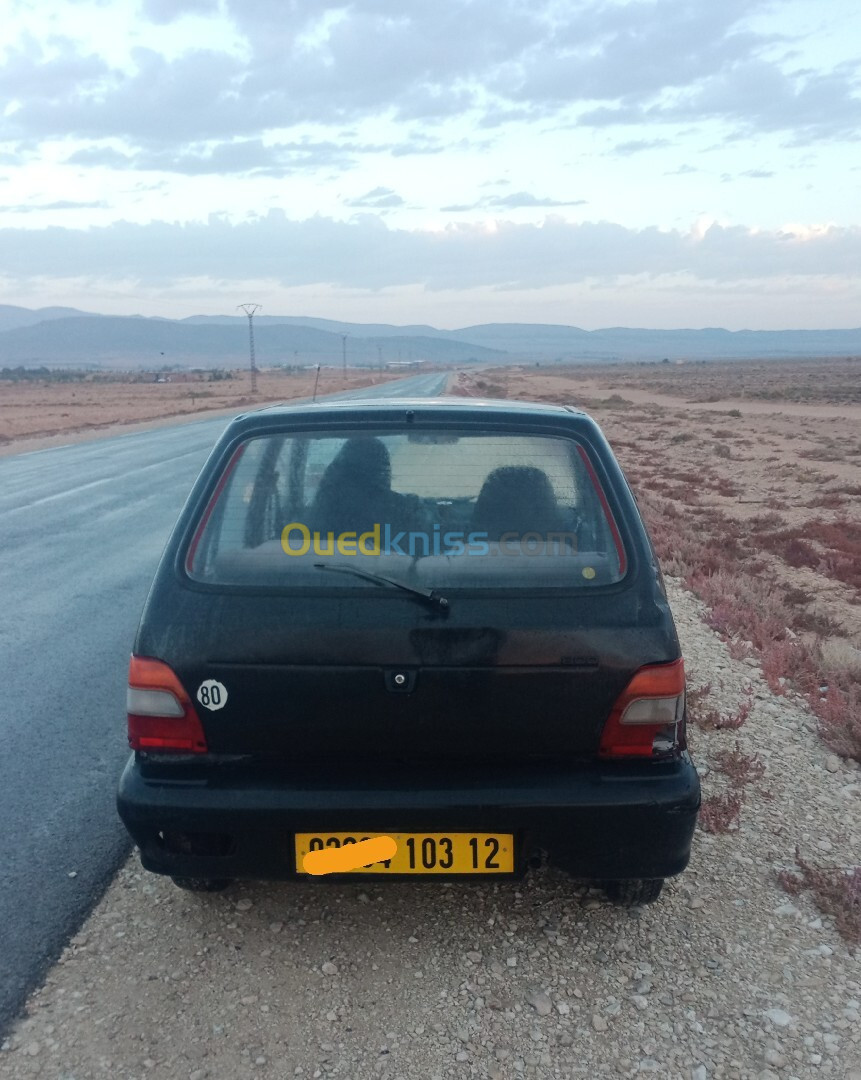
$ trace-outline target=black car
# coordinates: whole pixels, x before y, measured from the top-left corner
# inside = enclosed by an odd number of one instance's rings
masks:
[[[127,726],[133,753],[121,778],[117,806],[148,870],[169,875],[182,887],[209,890],[239,878],[308,880],[309,873],[370,874],[376,877],[516,875],[547,861],[582,879],[598,880],[617,903],[646,903],[687,864],[700,798],[699,781],[686,747],[684,665],[659,569],[629,486],[596,422],[570,407],[455,398],[328,403],[266,409],[234,418],[216,445],[194,487],[166,548],[144,610],[130,665]]]

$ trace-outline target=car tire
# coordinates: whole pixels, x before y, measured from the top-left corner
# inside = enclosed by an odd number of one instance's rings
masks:
[[[232,879],[202,878],[174,876],[173,875],[172,880],[177,887],[186,891],[202,893],[210,893],[222,891],[227,888],[232,884]]]
[[[625,879],[605,882],[604,887],[607,896],[610,901],[620,906],[629,907],[651,904],[659,898],[665,879]]]

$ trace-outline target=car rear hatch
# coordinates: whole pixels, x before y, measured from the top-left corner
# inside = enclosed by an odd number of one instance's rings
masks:
[[[399,420],[393,429],[282,432],[225,443],[193,498],[162,565],[142,623],[135,651],[171,664],[200,716],[211,755],[250,755],[273,762],[556,760],[595,756],[608,715],[631,678],[644,665],[675,661],[679,654],[674,628],[631,494],[596,426],[562,415],[553,428],[471,426],[417,410],[416,422]]]

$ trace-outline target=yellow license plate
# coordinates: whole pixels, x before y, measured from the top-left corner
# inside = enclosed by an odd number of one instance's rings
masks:
[[[398,847],[395,854],[388,860],[354,868],[351,873],[394,874],[509,874],[514,872],[513,834],[457,833],[438,833],[323,832],[296,834],[295,841],[296,872],[305,873],[303,862],[305,856],[311,852],[332,849],[340,851],[364,840],[382,836],[392,837]]]

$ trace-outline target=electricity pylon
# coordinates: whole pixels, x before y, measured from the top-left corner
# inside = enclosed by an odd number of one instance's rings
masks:
[[[251,394],[257,394],[257,370],[255,360],[255,350],[253,328],[253,317],[256,312],[261,309],[261,305],[255,303],[240,304],[237,309],[242,309],[245,313],[248,319],[249,331],[249,346],[251,381]]]

